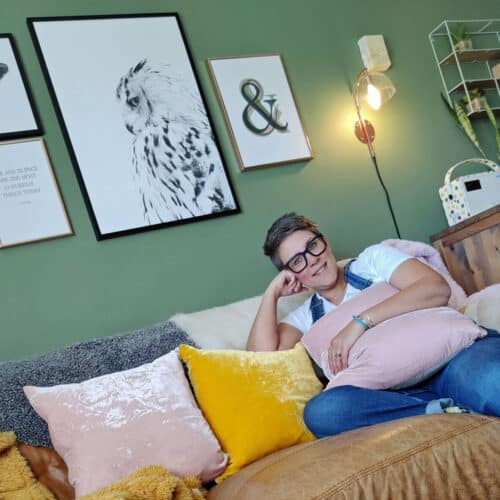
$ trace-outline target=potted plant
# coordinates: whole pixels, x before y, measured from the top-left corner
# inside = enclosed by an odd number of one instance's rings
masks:
[[[477,136],[470,119],[466,113],[460,101],[454,101],[451,107],[445,96],[441,93],[442,99],[446,107],[458,125],[464,132],[472,143],[485,159],[486,155],[480,144]],[[495,116],[485,96],[481,94],[482,104],[483,108],[487,115],[494,129],[497,149],[497,156],[500,161],[500,130]],[[473,91],[469,92],[469,94],[472,98]],[[466,95],[461,101],[465,102]]]
[[[477,136],[470,119],[467,115],[461,104],[458,100],[453,102],[451,107],[446,97],[441,93],[442,99],[451,116],[452,116],[456,123],[463,131],[482,156],[486,158],[485,153],[480,144]]]
[[[473,48],[472,41],[469,35],[466,31],[465,24],[458,24],[455,28],[451,33],[452,38],[455,43],[454,48],[457,51],[471,50]]]
[[[485,110],[485,101],[484,92],[480,89],[471,89],[468,93],[468,95],[466,95],[462,98],[462,102],[465,104],[467,112],[470,113]]]
[[[500,63],[497,64],[491,68],[493,78],[496,79],[500,80]]]

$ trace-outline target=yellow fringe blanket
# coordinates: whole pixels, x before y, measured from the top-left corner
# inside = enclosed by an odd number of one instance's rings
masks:
[[[122,480],[89,495],[80,498],[83,500],[200,500],[206,498],[207,492],[201,486],[199,479],[195,477],[189,477],[182,479],[170,473],[160,466],[148,466],[133,473]],[[19,451],[17,447],[17,440],[14,432],[0,432],[0,500],[56,500],[54,495],[41,483],[35,478],[29,465]]]
[[[17,440],[14,432],[0,432],[0,500],[55,500],[54,495],[41,483],[35,478],[28,464],[17,448]]]
[[[94,493],[80,498],[80,500],[200,500],[206,497],[207,492],[201,486],[199,479],[192,477],[181,479],[170,473],[160,466],[148,466],[133,473],[122,480],[115,483]]]

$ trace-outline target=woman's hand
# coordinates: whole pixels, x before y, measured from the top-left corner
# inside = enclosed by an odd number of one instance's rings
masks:
[[[341,330],[331,341],[328,352],[328,356],[330,369],[335,375],[344,369],[348,367],[348,357],[351,348],[354,344],[365,331],[364,327],[355,321],[351,321],[348,325]]]
[[[277,309],[278,299],[283,296],[292,295],[301,292],[305,289],[293,273],[287,270],[279,272],[269,284],[264,293],[247,341],[247,350],[256,351],[272,351],[291,348],[299,341],[302,335],[301,331],[291,325],[284,323],[278,324]]]
[[[269,285],[268,289],[272,290],[274,295],[276,299],[285,296],[293,295],[302,292],[306,290],[302,285],[302,284],[297,278],[295,274],[288,270],[283,270],[273,279]]]

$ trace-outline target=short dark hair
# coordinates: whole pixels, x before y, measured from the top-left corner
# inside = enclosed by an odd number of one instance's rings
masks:
[[[308,230],[315,234],[320,234],[319,227],[314,221],[305,217],[292,212],[291,213],[287,213],[278,218],[271,226],[267,232],[266,238],[263,246],[264,254],[269,257],[273,263],[280,271],[284,268],[284,264],[281,260],[278,254],[279,247],[284,240],[287,237],[296,231],[301,230]]]

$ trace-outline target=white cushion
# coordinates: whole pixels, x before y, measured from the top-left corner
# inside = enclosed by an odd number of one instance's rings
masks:
[[[175,314],[170,320],[178,324],[202,349],[245,349],[248,336],[261,301],[261,295],[250,298],[235,302],[222,306],[215,307],[188,314],[182,313]],[[310,297],[310,291],[295,295],[281,298],[278,304],[278,320],[280,320]]]

